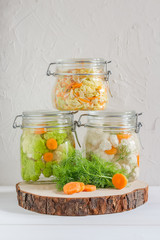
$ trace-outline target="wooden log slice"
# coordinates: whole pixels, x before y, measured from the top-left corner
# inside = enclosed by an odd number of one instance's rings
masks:
[[[84,192],[78,193],[71,195],[66,195],[62,192],[58,192],[54,184],[48,184],[36,183],[32,184],[21,182],[16,185],[18,203],[22,208],[33,211],[38,213],[63,216],[80,216],[91,215],[108,214],[121,212],[133,209],[147,202],[148,198],[148,186],[146,183],[139,181],[135,181],[125,188],[121,190],[111,189],[98,189],[93,192]]]

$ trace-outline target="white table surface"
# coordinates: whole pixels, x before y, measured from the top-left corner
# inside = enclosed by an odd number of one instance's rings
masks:
[[[18,206],[15,187],[6,187],[2,186],[0,189],[0,240],[12,240],[16,239],[27,240],[39,240],[43,239],[48,240],[49,238],[57,240],[65,239],[69,240],[73,239],[75,240],[84,239],[91,240],[89,239],[97,240],[102,238],[112,240],[116,239],[130,240],[134,239],[156,240],[160,240],[160,187],[149,187],[149,201],[145,204],[133,210],[127,212],[114,214],[94,216],[76,217],[67,217],[44,215],[28,211]]]

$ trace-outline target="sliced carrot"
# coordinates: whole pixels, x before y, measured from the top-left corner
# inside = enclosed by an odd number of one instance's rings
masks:
[[[137,164],[139,168],[139,155],[137,155]]]
[[[85,185],[84,191],[88,192],[95,191],[96,190],[96,186],[94,185]]]
[[[99,97],[88,97],[89,100],[100,99]]]
[[[82,83],[72,83],[74,84],[70,87],[74,89],[76,88],[80,88],[82,85]]]
[[[67,183],[65,186],[64,184],[63,190],[65,194],[72,194],[77,193],[81,191],[81,186],[79,182],[71,182]]]
[[[107,102],[105,101],[101,101],[103,102],[99,101],[98,101],[100,105],[103,105]]]
[[[34,133],[37,134],[42,134],[46,133],[46,132],[45,128],[39,128],[35,129]]]
[[[92,103],[90,101],[82,98],[79,98],[80,101],[88,103]]]
[[[81,188],[79,192],[83,191],[85,188],[85,184],[82,182],[77,182],[79,183]]]
[[[127,178],[122,174],[119,173],[115,174],[112,178],[112,182],[115,187],[115,188],[119,189],[123,189],[127,184]]]
[[[123,139],[127,139],[131,137],[131,134],[117,134],[117,139],[118,137],[119,142]]]
[[[56,97],[63,97],[64,95],[64,93],[60,92],[62,93],[57,94]]]
[[[74,83],[70,83],[72,84],[66,85],[65,91],[64,89],[64,93],[68,92],[66,91],[70,89],[71,89],[71,88],[73,84]]]
[[[57,147],[57,141],[55,139],[51,138],[52,139],[48,139],[46,143],[47,148],[51,150],[55,150]]]
[[[43,155],[43,159],[47,162],[49,162],[53,160],[53,153],[49,152],[48,152]]]
[[[78,93],[77,91],[76,96],[79,97],[79,92]]]
[[[102,86],[99,86],[95,89],[100,90],[102,89]]]
[[[117,149],[114,147],[113,147],[109,150],[105,150],[104,152],[109,155],[116,154],[117,153]]]

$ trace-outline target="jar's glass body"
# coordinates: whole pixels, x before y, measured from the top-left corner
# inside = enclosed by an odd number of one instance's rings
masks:
[[[22,114],[22,126],[23,132],[21,136],[20,144],[21,162],[21,171],[22,179],[28,182],[32,182],[41,181],[47,182],[52,180],[54,176],[53,175],[52,166],[56,163],[67,157],[75,148],[75,142],[73,134],[73,115],[69,112],[64,114],[61,112],[46,113],[42,112],[33,112],[35,113],[29,112]]]
[[[104,116],[99,114],[96,115],[92,114],[89,115],[87,124],[85,124],[86,133],[84,141],[84,151],[88,159],[91,159],[90,155],[94,154],[105,161],[114,163],[117,169],[122,170],[125,174],[129,182],[137,180],[139,176],[139,166],[140,148],[140,144],[138,135],[136,132],[137,119],[137,115],[133,112],[129,112],[127,113],[108,113]]]
[[[88,128],[85,140],[84,146],[86,154],[86,156],[89,160],[90,154],[94,154],[108,162],[114,162],[116,166],[120,169],[124,169],[126,173],[129,182],[131,182],[137,180],[139,175],[139,165],[140,147],[139,140],[136,133],[133,131],[129,131],[125,132],[121,131],[105,131],[105,129],[93,128],[95,129]]]
[[[24,128],[21,138],[20,150],[21,154],[21,175],[23,180],[27,181],[51,181],[53,177],[52,169],[52,165],[57,162],[61,161],[63,159],[68,156],[68,154],[74,149],[75,145],[74,137],[72,133],[71,128],[48,128],[44,129],[34,128],[32,129]]]
[[[87,61],[82,60],[78,61],[74,60],[74,62],[66,63],[61,63],[57,64],[56,73],[55,75],[57,79],[56,88],[52,92],[52,98],[53,106],[60,110],[64,111],[69,110],[104,110],[108,102],[108,85],[106,79],[107,79],[106,74],[106,62],[99,59],[93,63],[91,60]]]

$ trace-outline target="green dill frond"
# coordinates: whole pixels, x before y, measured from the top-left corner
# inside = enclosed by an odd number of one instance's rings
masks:
[[[125,175],[125,171],[123,170],[118,169],[115,163],[110,162],[106,162],[102,159],[95,155],[90,155],[90,159],[89,160],[83,157],[82,156],[81,152],[77,150],[75,150],[72,154],[58,164],[53,165],[53,174],[55,177],[54,182],[58,183],[57,184],[57,189],[62,190],[64,185],[69,182],[78,181],[78,182],[82,182],[85,184],[92,184],[99,188],[103,188],[114,187],[112,183],[112,179],[113,175],[117,173],[121,173]]]
[[[118,157],[119,158],[115,161],[124,160],[131,154],[131,153],[128,148],[128,146],[124,144],[125,145],[120,145],[118,148],[118,153],[117,151]]]

